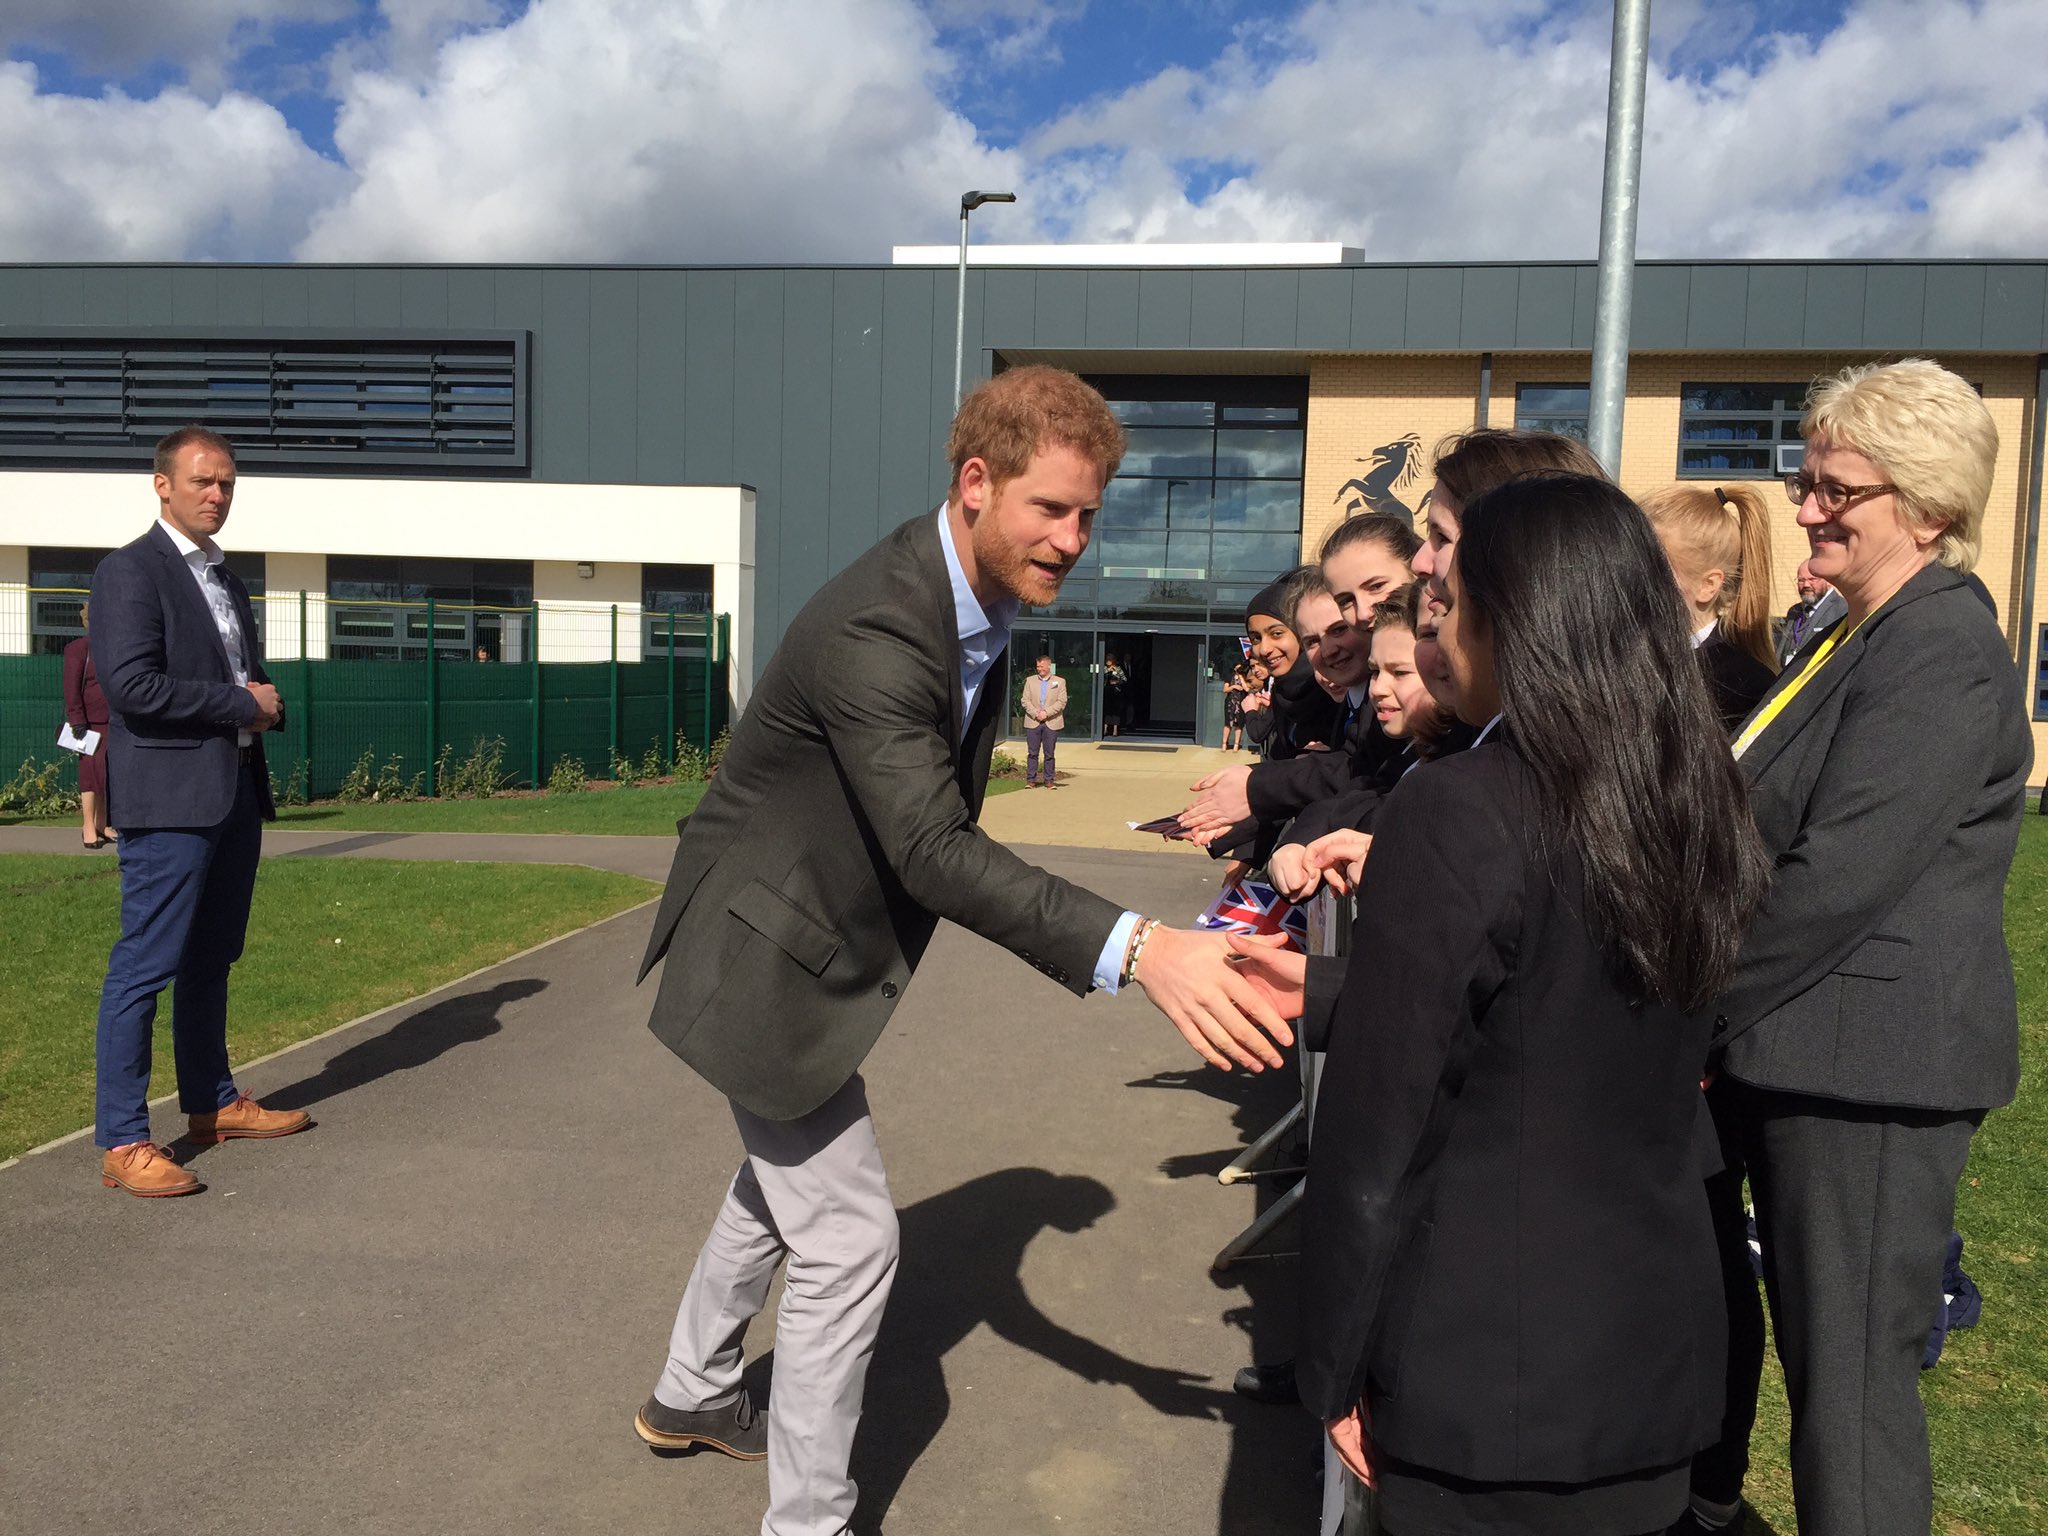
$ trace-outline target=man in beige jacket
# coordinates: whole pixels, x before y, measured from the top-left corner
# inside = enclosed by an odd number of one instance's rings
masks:
[[[1064,727],[1064,712],[1067,702],[1067,685],[1063,679],[1053,675],[1051,657],[1041,654],[1035,661],[1035,675],[1025,680],[1021,697],[1022,712],[1027,722],[1026,732],[1027,752],[1026,771],[1027,787],[1038,787],[1038,764],[1042,750],[1045,787],[1057,787],[1055,760],[1057,735]]]

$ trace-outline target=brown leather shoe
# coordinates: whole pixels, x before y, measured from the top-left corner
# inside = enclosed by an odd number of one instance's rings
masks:
[[[191,1172],[177,1164],[166,1149],[146,1141],[108,1150],[103,1156],[102,1182],[105,1187],[123,1189],[132,1194],[145,1197],[179,1196],[196,1192],[204,1186]]]
[[[190,1115],[187,1139],[198,1145],[207,1145],[231,1138],[269,1138],[287,1135],[306,1129],[312,1122],[305,1111],[273,1111],[264,1109],[257,1101],[245,1094],[215,1112]]]

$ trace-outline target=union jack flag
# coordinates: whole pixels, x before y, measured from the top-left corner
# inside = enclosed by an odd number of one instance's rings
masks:
[[[1198,927],[1255,935],[1280,933],[1287,936],[1291,950],[1307,952],[1307,913],[1288,902],[1266,883],[1247,879],[1226,884],[1208,908],[1195,920]]]

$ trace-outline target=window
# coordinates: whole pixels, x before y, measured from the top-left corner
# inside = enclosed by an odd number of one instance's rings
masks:
[[[531,562],[389,557],[329,556],[328,564],[329,655],[336,658],[362,660],[424,660],[429,642],[427,604],[433,602],[432,643],[442,659],[468,659],[481,649],[486,660],[519,660],[534,592]]]
[[[665,655],[672,635],[677,655],[701,656],[710,627],[713,599],[713,574],[711,566],[645,563],[642,567],[642,640],[644,656]]]
[[[32,548],[28,551],[30,639],[30,654],[60,654],[69,641],[87,632],[81,616],[97,565],[109,551],[102,549],[62,548]],[[234,552],[226,554],[226,567],[242,580],[251,597],[258,632],[256,638],[260,655],[265,623],[265,557],[262,553]]]
[[[1589,439],[1590,386],[1585,384],[1526,384],[1517,387],[1515,425],[1518,430],[1543,430],[1570,437],[1582,443]]]
[[[1207,379],[1126,377],[1092,379],[1127,432],[1127,451],[1117,475],[1106,488],[1092,543],[1056,603],[1038,616],[1155,618],[1202,623],[1216,614],[1235,628],[1242,609],[1217,596],[1218,583],[1259,586],[1299,560],[1306,412],[1304,380],[1292,378]]]
[[[1780,444],[1801,444],[1799,425],[1808,388],[1804,383],[1775,385],[1686,384],[1681,389],[1678,475],[1682,478],[1775,478],[1781,473],[1775,451]]]
[[[222,432],[245,462],[337,466],[526,467],[525,334],[440,338],[363,335],[285,339],[207,337],[182,341],[106,339],[11,339],[0,345],[0,463],[139,458],[166,432],[196,420]]]
[[[2048,720],[2048,624],[2039,627],[2039,641],[2035,682],[2034,719],[2039,720]]]

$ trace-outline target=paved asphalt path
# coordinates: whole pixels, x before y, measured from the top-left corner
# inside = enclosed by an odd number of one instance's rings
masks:
[[[765,1466],[645,1449],[629,1423],[659,1370],[676,1299],[738,1154],[727,1106],[644,1030],[651,991],[630,988],[651,910],[642,908],[249,1070],[243,1085],[274,1105],[310,1108],[317,1128],[296,1138],[185,1151],[208,1189],[191,1198],[148,1202],[101,1189],[89,1140],[56,1146],[0,1174],[0,1531],[48,1536],[231,1529],[350,1533],[752,1533],[765,1506]],[[1295,1265],[1283,1259],[1209,1275],[1208,1257],[1253,1214],[1254,1193],[1207,1177],[1287,1102],[1287,1078],[1209,1073],[1140,997],[1078,1001],[982,940],[945,926],[865,1072],[905,1232],[904,1251],[856,1453],[863,1530],[917,1536],[969,1533],[1296,1532],[1312,1529],[1317,1435],[1304,1414],[1235,1400],[1227,1380],[1246,1359],[1288,1352]],[[1041,848],[1047,866],[1135,906],[1185,919],[1214,892],[1207,860]],[[333,855],[570,859],[660,873],[668,839],[427,837],[366,843],[331,834]],[[765,1382],[771,1318],[748,1339],[751,1379]],[[158,1134],[183,1128],[167,1106]]]

